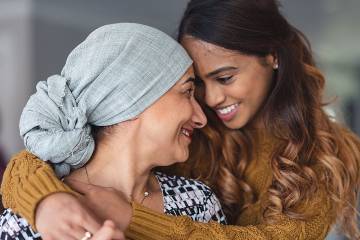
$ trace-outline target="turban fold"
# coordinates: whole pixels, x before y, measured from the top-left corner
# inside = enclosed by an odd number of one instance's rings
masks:
[[[36,87],[36,93],[31,96],[22,113],[19,126],[26,148],[41,159],[52,163],[58,176],[62,177],[68,175],[72,169],[80,168],[90,159],[95,147],[94,139],[91,134],[91,126],[110,126],[134,118],[151,105],[169,90],[183,75],[193,62],[183,48],[173,39],[161,31],[145,25],[130,23],[119,23],[104,26],[95,30],[80,44],[70,53],[60,75],[52,75],[45,81],[40,81]]]

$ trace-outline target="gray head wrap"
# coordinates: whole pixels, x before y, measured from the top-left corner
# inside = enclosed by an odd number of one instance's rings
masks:
[[[120,23],[101,27],[93,32],[79,45],[70,54],[60,75],[50,76],[46,81],[42,81],[37,84],[36,93],[30,97],[22,113],[20,121],[20,133],[28,150],[42,159],[53,163],[56,172],[59,177],[69,174],[70,170],[83,166],[90,158],[94,150],[94,140],[91,134],[91,125],[100,126],[108,126],[134,118],[152,104],[171,88],[182,76],[191,65],[192,61],[183,48],[173,39],[161,31],[144,25],[128,23]]]

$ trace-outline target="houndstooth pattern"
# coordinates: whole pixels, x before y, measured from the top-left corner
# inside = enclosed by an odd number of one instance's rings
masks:
[[[164,213],[166,214],[178,216],[185,215],[190,217],[195,221],[203,222],[216,221],[223,224],[226,224],[226,218],[221,208],[220,202],[210,188],[201,182],[195,180],[185,179],[184,177],[172,176],[168,176],[157,171],[155,174],[161,188],[164,204]],[[3,213],[0,219],[0,240],[40,240],[41,238],[40,234],[34,231],[25,219],[17,215],[10,209],[6,209]]]

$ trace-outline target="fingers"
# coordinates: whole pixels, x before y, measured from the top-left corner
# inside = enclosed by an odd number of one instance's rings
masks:
[[[111,221],[107,220],[103,225],[99,231],[95,233],[91,240],[108,240],[117,239],[121,240],[125,239],[124,235],[120,232],[115,230],[115,224]]]
[[[61,240],[78,240],[82,238],[83,237],[77,238],[72,234],[66,233],[65,233],[57,231],[49,233],[41,234],[41,239],[46,240],[59,239],[59,236],[61,236]],[[15,239],[17,238],[12,238]]]
[[[73,227],[73,229],[71,231],[71,235],[74,239],[79,240],[83,238],[84,238],[84,237],[86,233],[86,232],[90,232],[92,231],[88,231],[83,228],[84,227],[76,226],[78,227]],[[70,233],[69,234],[70,236]]]
[[[101,220],[93,215],[84,205],[84,202],[83,205],[79,205],[75,208],[73,204],[74,210],[71,219],[66,219],[62,227],[63,232],[66,232],[70,234],[77,239],[79,239],[83,238],[86,232],[94,233],[98,231],[101,227],[101,223],[100,225]]]
[[[101,227],[101,225],[91,214],[87,214],[84,218],[82,223],[81,224],[82,227],[88,231],[92,233],[94,233],[98,231]]]
[[[36,226],[43,239],[57,239],[61,235],[63,240],[78,240],[84,238],[86,232],[96,233],[102,228],[101,219],[105,219],[108,217],[97,217],[97,215],[92,213],[93,209],[88,207],[83,195],[76,197],[67,193],[56,193],[50,196],[49,196],[42,201],[37,208],[36,213]],[[54,221],[49,221],[50,218]],[[56,215],[56,218],[52,217]]]
[[[113,235],[113,237],[114,239],[119,240],[125,239],[125,236],[123,232],[117,228],[116,227]]]

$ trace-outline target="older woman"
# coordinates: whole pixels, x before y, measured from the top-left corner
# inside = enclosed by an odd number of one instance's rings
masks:
[[[20,122],[20,131],[27,149],[37,156],[53,164],[56,174],[61,178],[65,177],[65,181],[114,189],[131,201],[141,204],[161,213],[176,215],[188,215],[194,220],[205,222],[211,220],[226,223],[218,200],[209,188],[200,182],[152,171],[153,167],[169,165],[187,160],[193,131],[204,126],[207,119],[194,98],[194,76],[192,61],[183,48],[174,40],[160,31],[144,25],[123,23],[104,26],[96,30],[83,42],[71,52],[60,75],[55,75],[37,84],[37,91],[29,100],[22,114]],[[35,233],[24,219],[7,209],[2,217],[0,238],[26,236],[38,239],[43,232]],[[87,239],[100,228],[94,223],[73,230],[57,236],[60,238]],[[52,189],[51,183],[36,184],[37,188]],[[27,201],[32,201],[31,191],[21,196]],[[32,222],[31,216],[25,216]],[[96,214],[101,218],[102,212]],[[42,237],[47,238],[46,231]]]

